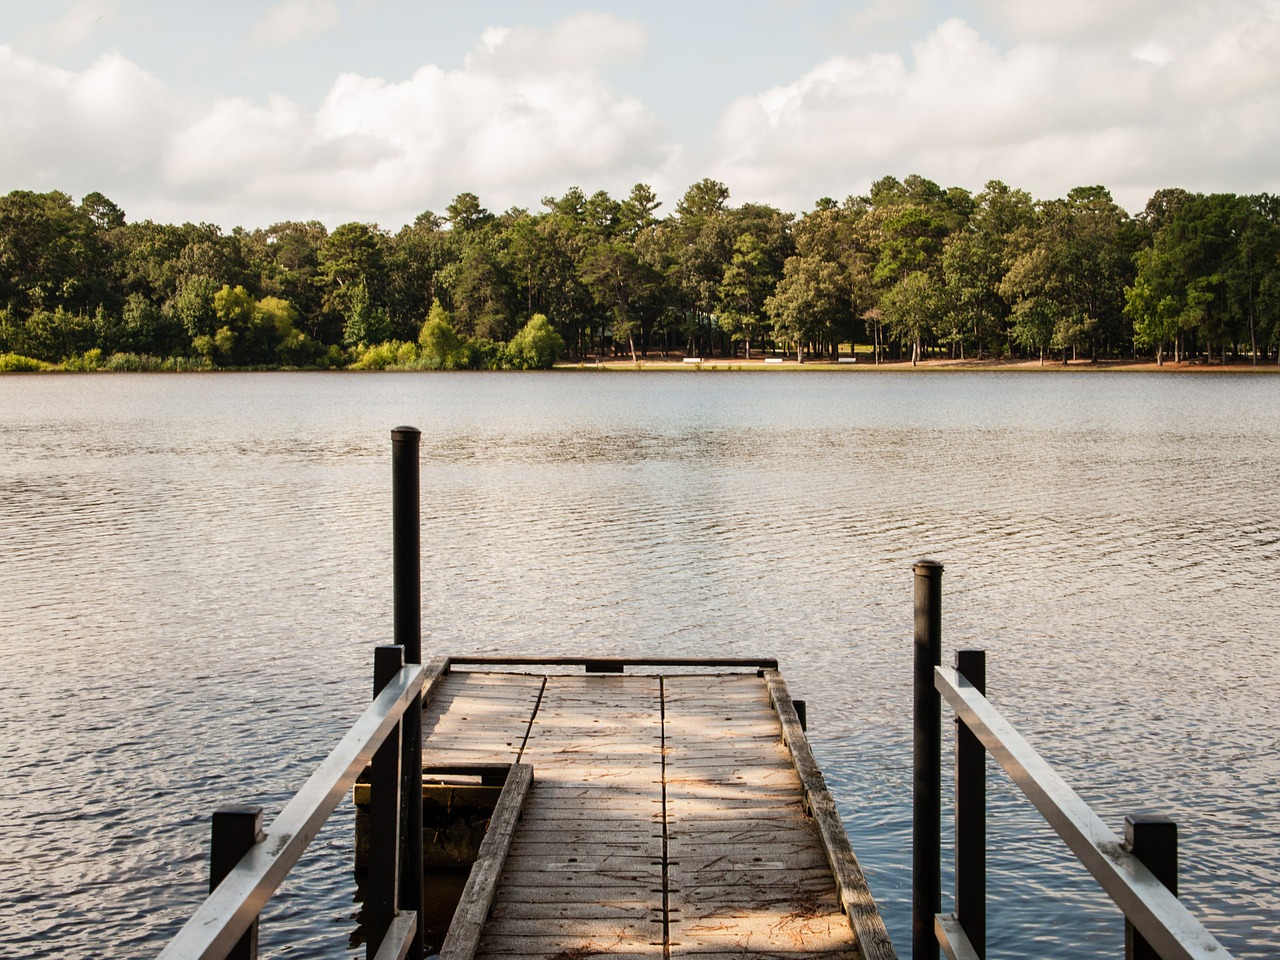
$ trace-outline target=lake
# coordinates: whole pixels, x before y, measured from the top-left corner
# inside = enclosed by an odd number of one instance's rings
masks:
[[[987,649],[989,697],[1117,832],[1127,811],[1150,810],[1174,816],[1181,828],[1181,895],[1236,957],[1274,957],[1280,937],[1280,377],[1214,374],[755,372],[680,373],[31,375],[0,377],[0,717],[6,745],[0,759],[0,955],[38,958],[154,956],[205,893],[209,813],[224,802],[262,803],[269,822],[369,700],[373,646],[391,638],[389,428],[404,423],[422,428],[425,653],[777,657],[792,693],[809,702],[809,736],[900,954],[910,954],[912,561],[927,556],[944,562],[944,662],[960,647]],[[991,772],[989,956],[1122,955],[1121,917],[1012,786]],[[352,951],[351,807],[346,803],[264,915],[261,956],[331,957]]]

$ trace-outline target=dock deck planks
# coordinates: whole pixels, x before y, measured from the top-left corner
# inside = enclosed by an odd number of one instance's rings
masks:
[[[752,673],[547,674],[469,669],[450,672],[435,689],[424,720],[424,765],[525,762],[533,767],[534,778],[497,882],[497,891],[475,955],[486,960],[574,960],[596,954],[653,958],[717,958],[733,955],[792,960],[882,960],[893,955],[886,936],[866,951],[843,908],[829,853],[807,808],[806,788],[787,745],[770,690],[781,681]]]

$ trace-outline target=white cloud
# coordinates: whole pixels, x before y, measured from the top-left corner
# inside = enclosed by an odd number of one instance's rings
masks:
[[[332,0],[284,0],[264,12],[251,29],[245,41],[251,46],[282,46],[303,38],[320,34],[331,29],[338,23],[339,17],[336,5]]]
[[[177,98],[150,75],[118,55],[107,55],[80,73],[66,71],[15,53],[10,47],[0,45],[0,184],[34,189],[93,190],[123,189],[132,183],[154,181],[158,158],[169,130],[178,123],[183,112]]]
[[[1267,118],[1280,110],[1280,64],[1270,52],[1280,48],[1280,16],[1255,3],[1232,20],[1189,13],[1189,19],[1149,33],[1139,46],[1078,45],[1025,40],[1002,52],[959,19],[946,21],[913,47],[910,61],[896,54],[829,59],[790,84],[733,101],[717,129],[708,167],[740,196],[748,193],[795,210],[807,207],[818,195],[862,192],[878,176],[916,172],[943,183],[977,188],[994,177],[1043,197],[1060,196],[1076,184],[1103,183],[1127,207],[1138,210],[1158,187],[1275,190],[1279,174],[1270,161],[1280,147],[1280,131]]]
[[[1162,44],[1154,40],[1148,40],[1133,50],[1132,55],[1135,59],[1159,66],[1164,66],[1172,60],[1172,53]]]
[[[407,221],[426,207],[440,209],[462,190],[476,191],[491,208],[536,204],[538,198],[576,183],[622,190],[662,169],[675,153],[658,118],[636,99],[618,94],[599,76],[600,63],[641,51],[645,37],[633,24],[594,14],[574,16],[546,32],[528,28],[488,32],[460,70],[424,66],[402,83],[348,73],[338,77],[316,112],[280,96],[264,104],[238,99],[223,99],[172,136],[163,164],[163,178],[191,202],[236,206],[245,225],[306,211],[332,222],[345,219],[378,220],[392,225]]]
[[[400,83],[356,74],[340,75],[314,110],[286,97],[224,98],[202,104],[186,101],[119,54],[106,56],[82,72],[64,70],[0,47],[0,182],[5,188],[60,189],[76,195],[98,188],[119,202],[131,219],[200,220],[251,227],[287,218],[377,221],[394,228],[427,208],[440,210],[461,191],[475,191],[491,209],[537,204],[539,198],[574,185],[623,192],[639,179],[655,183],[677,153],[658,118],[637,99],[619,94],[599,75],[602,63],[638,55],[646,37],[633,23],[585,13],[543,32],[525,28],[487,35],[459,70],[425,66]]]
[[[252,94],[199,101],[185,98],[120,54],[103,56],[86,69],[66,70],[0,45],[0,189],[103,190],[134,219],[201,220],[250,227],[281,219],[374,220],[395,228],[426,208],[441,210],[459,191],[475,191],[488,207],[530,206],[573,185],[621,194],[641,180],[669,199],[702,175],[728,183],[735,201],[760,200],[801,211],[820,196],[863,192],[878,176],[913,173],[975,189],[994,177],[1043,197],[1060,196],[1077,184],[1103,183],[1132,210],[1159,187],[1279,192],[1280,64],[1280,0],[1228,4],[1229,15],[1171,0],[1169,16],[1146,21],[1129,15],[1134,5],[1117,7],[1126,18],[1099,43],[1062,38],[1066,25],[1011,44],[956,19],[940,24],[903,54],[832,57],[786,84],[729,102],[706,148],[673,143],[665,123],[640,100],[615,90],[603,76],[621,61],[648,62],[648,36],[636,22],[589,12],[572,16],[547,29],[521,27],[486,30],[457,69],[427,65],[394,80],[350,72],[330,79],[317,99]]]

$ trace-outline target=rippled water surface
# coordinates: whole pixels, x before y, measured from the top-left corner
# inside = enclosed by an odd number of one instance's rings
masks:
[[[1130,810],[1158,810],[1180,821],[1183,897],[1236,957],[1274,957],[1280,945],[1280,377],[1074,374],[681,373],[666,374],[428,375],[292,374],[9,376],[0,380],[0,956],[126,957],[154,955],[203,896],[209,812],[223,802],[260,802],[271,819],[368,700],[373,646],[390,636],[389,428],[403,422],[423,428],[424,619],[429,653],[778,656],[793,693],[809,702],[810,736],[900,953],[909,955],[911,561],[929,555],[945,562],[945,648],[986,647],[989,696],[1117,831]],[[1119,955],[1119,916],[1011,787],[998,782],[991,797],[991,956]],[[263,956],[343,956],[352,930],[351,809],[345,804],[263,919]]]

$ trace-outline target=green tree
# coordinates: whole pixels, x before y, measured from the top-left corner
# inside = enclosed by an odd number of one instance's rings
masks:
[[[215,295],[213,301],[215,315],[222,325],[238,330],[245,330],[252,321],[255,303],[254,299],[243,286],[232,287],[225,285]]]
[[[803,362],[806,345],[822,338],[829,327],[836,322],[846,308],[847,298],[843,293],[841,271],[836,263],[816,257],[797,256],[789,257],[785,264],[782,278],[775,290],[765,301],[765,311],[772,320],[775,339],[794,345],[798,362]]]
[[[636,183],[625,201],[620,202],[618,213],[619,225],[624,235],[634,238],[642,232],[658,224],[658,219],[655,215],[661,204],[653,190],[648,184]]]
[[[880,245],[879,259],[874,272],[874,279],[880,284],[895,284],[904,279],[909,273],[924,270],[937,271],[947,231],[944,221],[931,211],[917,205],[904,205],[894,209],[889,217],[882,222],[883,239]]]
[[[456,232],[466,232],[482,228],[492,223],[493,215],[483,207],[477,195],[468,191],[458,195],[446,208],[446,218]]]
[[[505,355],[507,362],[516,369],[550,369],[564,353],[564,342],[543,314],[534,314],[521,330],[516,334],[506,346]]]
[[[313,366],[320,362],[326,351],[325,346],[298,328],[300,314],[291,302],[278,297],[265,297],[256,302],[254,314],[254,325],[255,337],[260,338],[264,351],[268,348],[274,353],[276,362],[295,367]]]
[[[38,309],[57,312],[58,307],[73,314],[89,314],[107,298],[111,272],[110,249],[103,233],[84,206],[77,207],[68,195],[59,191],[44,193],[16,190],[0,198],[0,305],[21,318]]]
[[[1125,212],[1114,203],[1105,187],[1075,187],[1065,199],[1042,202],[1039,206],[1036,225],[1023,238],[1019,255],[1012,261],[1001,284],[1001,292],[1013,306],[1013,340],[1040,350],[1061,349],[1064,363],[1079,348],[1088,348],[1096,359],[1099,342],[1114,345],[1131,339],[1131,328],[1124,327],[1124,290],[1132,274],[1132,261],[1139,235]],[[1051,322],[1052,334],[1045,343],[1044,323]]]
[[[247,235],[242,239],[242,248],[247,250],[246,258],[248,271],[255,280],[260,297],[275,297],[288,301],[298,312],[298,325],[311,339],[334,343],[340,341],[340,327],[335,321],[338,315],[326,313],[323,305],[324,293],[323,283],[320,279],[320,251],[328,236],[326,227],[318,221],[283,221]]]
[[[395,321],[395,337],[412,337],[433,303],[445,296],[446,292],[441,282],[441,271],[457,257],[456,244],[452,244],[441,218],[429,210],[417,216],[412,224],[401,229],[392,240],[388,264],[389,276],[388,304]]]
[[[162,357],[181,352],[189,342],[189,338],[179,323],[143,294],[135,292],[127,295],[121,314],[119,327],[114,341],[100,344],[107,353],[122,352]]]
[[[173,321],[180,325],[191,340],[201,336],[211,336],[218,326],[218,320],[214,299],[220,288],[213,278],[202,275],[187,276],[181,281],[175,294],[165,305],[166,311]]]
[[[857,341],[863,328],[862,320],[874,306],[875,300],[871,278],[876,256],[872,242],[865,201],[860,198],[848,198],[842,205],[829,198],[823,198],[815,204],[815,209],[801,218],[794,226],[794,244],[799,257],[824,261],[833,265],[838,282],[839,308],[834,310],[823,334],[830,342],[832,357],[837,356],[840,341],[847,339],[852,343]],[[873,336],[874,343],[879,343],[879,336]],[[875,358],[879,361],[879,349]]]
[[[563,335],[573,355],[582,356],[590,349],[593,329],[600,323],[598,307],[582,276],[580,268],[583,257],[593,241],[585,220],[586,196],[574,186],[561,198],[547,197],[542,201],[547,210],[544,214],[517,222],[508,248],[514,274],[520,277],[525,290],[525,310],[545,313]]]
[[[119,294],[125,298],[135,295],[145,298],[151,305],[161,309],[177,295],[179,275],[178,261],[187,243],[187,236],[183,227],[143,221],[138,223],[128,223],[110,233],[109,241],[113,249],[116,281],[119,286]]]
[[[899,341],[912,347],[911,363],[914,367],[922,357],[924,340],[942,311],[942,286],[928,271],[918,270],[909,273],[889,290],[881,300],[881,308],[891,335],[895,336]]]
[[[1275,199],[1268,196],[1242,197],[1231,194],[1194,194],[1166,192],[1160,205],[1149,204],[1142,223],[1150,231],[1150,247],[1136,258],[1137,275],[1126,308],[1141,344],[1157,347],[1171,339],[1178,358],[1184,339],[1212,354],[1216,343],[1224,355],[1228,347],[1244,343],[1256,363],[1261,347],[1274,338],[1275,315],[1280,310],[1275,295],[1280,267],[1280,216]]]
[[[367,339],[366,325],[376,314],[386,320],[385,296],[388,285],[388,238],[376,225],[352,222],[338,227],[324,239],[318,250],[318,270],[314,281],[321,290],[321,310],[324,316],[322,329],[340,329],[345,344],[382,342]],[[351,323],[354,316],[359,339],[351,341]],[[373,320],[375,328],[383,320]]]
[[[94,346],[94,329],[92,319],[89,315],[73,313],[59,306],[51,310],[39,308],[32,312],[25,325],[25,331],[17,352],[42,360],[56,362],[80,355]]]
[[[125,213],[120,207],[100,192],[92,191],[83,197],[80,204],[80,209],[99,230],[107,231],[124,226],[126,221]]]
[[[441,270],[440,281],[448,292],[459,331],[470,337],[504,339],[509,333],[514,312],[512,305],[514,295],[496,237],[488,236],[465,244],[460,259]]]
[[[1173,344],[1175,362],[1181,359],[1181,333],[1200,325],[1214,298],[1213,289],[1217,282],[1214,277],[1184,278],[1163,244],[1141,250],[1136,257],[1137,273],[1132,285],[1126,289],[1126,314],[1133,325],[1136,346],[1154,348],[1158,366],[1163,364],[1165,346]]]
[[[744,233],[735,241],[733,257],[724,272],[718,292],[720,305],[718,316],[719,324],[732,340],[744,342],[746,359],[750,360],[752,339],[758,339],[766,328],[768,318],[764,308],[766,299],[776,288],[779,276],[771,269],[762,242],[754,234]]]
[[[292,303],[277,297],[266,297],[256,301],[243,286],[232,287],[224,285],[213,298],[215,314],[219,325],[212,335],[195,338],[197,352],[222,365],[251,366],[305,365],[314,361],[319,353],[318,345],[297,328],[298,314]]]
[[[718,181],[704,179],[689,187],[677,205],[675,218],[665,224],[650,251],[659,255],[654,264],[662,271],[673,292],[673,306],[682,319],[681,328],[686,352],[701,354],[711,351],[720,331],[714,322],[719,289],[725,267],[730,261],[735,238],[727,210],[728,188]]]
[[[605,239],[593,246],[581,261],[580,272],[584,282],[598,304],[613,314],[612,335],[615,341],[627,340],[633,362],[637,361],[635,340],[636,332],[640,329],[644,302],[653,298],[653,292],[660,279],[656,270],[649,264],[641,260],[634,245],[625,239]]]
[[[944,244],[942,268],[957,334],[963,332],[960,342],[962,350],[966,338],[971,339],[981,360],[991,342],[1006,335],[1011,305],[1001,294],[1001,284],[1007,270],[1018,254],[1018,246],[1035,225],[1035,205],[1027,192],[1010,188],[1000,181],[990,181],[976,198],[972,213],[964,226],[949,235]]]
[[[1001,282],[1001,295],[1012,304],[1010,338],[1017,344],[1028,350],[1038,351],[1040,360],[1043,365],[1046,350],[1052,348],[1058,309],[1054,295],[1054,271],[1049,252],[1042,247],[1036,246],[1026,251],[1014,260]]]
[[[420,355],[427,367],[434,369],[450,369],[459,363],[462,342],[452,324],[448,312],[436,301],[432,306],[419,334],[418,341],[421,348]]]
[[[387,342],[391,335],[391,324],[385,309],[375,304],[369,294],[367,286],[362,282],[358,282],[351,287],[347,298],[343,339],[344,344],[349,347],[364,347]]]

